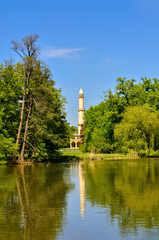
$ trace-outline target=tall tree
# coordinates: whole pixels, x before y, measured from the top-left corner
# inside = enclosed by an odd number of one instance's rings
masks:
[[[16,41],[12,41],[13,46],[12,49],[20,56],[23,61],[24,70],[25,74],[25,78],[23,88],[23,97],[21,115],[20,120],[17,137],[16,143],[18,147],[20,139],[22,127],[26,102],[28,103],[28,112],[26,120],[24,138],[23,137],[23,142],[21,150],[19,157],[19,161],[23,161],[24,159],[24,153],[26,144],[27,134],[29,123],[29,119],[30,119],[33,102],[33,100],[31,90],[31,83],[32,79],[37,56],[38,56],[39,51],[39,47],[35,43],[37,40],[39,36],[36,34],[32,34],[23,38],[21,42],[20,43]]]
[[[65,100],[61,94],[61,89],[55,89],[55,81],[52,80],[50,70],[45,66],[46,65],[37,59],[39,51],[39,47],[35,44],[38,38],[38,34],[25,36],[20,43],[18,42],[12,41],[13,45],[13,50],[21,57],[22,61],[22,68],[21,70],[24,81],[23,82],[23,98],[22,103],[21,114],[16,142],[19,149],[19,156],[18,161],[20,162],[24,161],[24,157],[25,153],[30,158],[34,159],[38,158],[42,160],[52,158],[58,148],[62,146],[63,143],[66,139],[67,125],[65,116],[64,107]]]

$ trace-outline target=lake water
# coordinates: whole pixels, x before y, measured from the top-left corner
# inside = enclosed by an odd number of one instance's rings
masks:
[[[82,240],[104,239],[117,240],[134,240],[138,239],[140,240],[159,239],[159,159],[144,159],[140,160],[97,161],[87,161],[78,163],[60,164],[40,164],[28,166],[0,166],[0,240],[21,240],[25,239],[30,240]]]

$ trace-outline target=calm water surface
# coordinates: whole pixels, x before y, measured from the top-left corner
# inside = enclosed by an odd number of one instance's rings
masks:
[[[96,161],[88,161],[79,163],[67,164],[49,164],[45,165],[41,164],[29,166],[0,166],[0,240],[21,240],[25,239],[32,240],[72,240],[106,239],[133,240],[159,239],[159,159],[147,160]]]

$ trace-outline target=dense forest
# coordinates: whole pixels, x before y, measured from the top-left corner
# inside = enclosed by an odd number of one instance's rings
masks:
[[[85,113],[84,139],[84,143],[81,147],[81,151],[101,152],[108,153],[112,152],[133,153],[137,153],[141,156],[159,156],[159,80],[155,78],[152,80],[145,77],[139,84],[134,79],[118,78],[114,93],[110,90],[104,92],[103,102],[93,107],[91,106]]]
[[[50,71],[46,65],[38,59],[39,49],[37,42],[39,36],[36,33],[25,37],[19,42],[12,41],[12,49],[19,56],[20,60],[17,64],[13,64],[10,61],[0,64],[0,161],[8,161],[21,162],[27,159],[42,161],[45,160],[53,160],[57,154],[57,149],[66,145],[69,138],[69,126],[66,120],[66,114],[64,110],[64,104],[67,102],[61,93],[61,89],[57,89],[55,86],[55,81],[52,79]]]

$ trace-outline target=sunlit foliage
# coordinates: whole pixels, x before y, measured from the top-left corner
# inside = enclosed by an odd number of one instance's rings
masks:
[[[158,152],[156,152],[159,148],[158,144],[159,126],[158,112],[159,108],[159,80],[155,79],[151,80],[144,77],[141,82],[137,84],[134,79],[127,80],[126,78],[118,78],[114,93],[110,90],[104,92],[104,98],[101,103],[94,107],[91,106],[85,113],[84,142],[81,148],[82,151],[101,152],[123,151],[124,152],[135,151],[142,155],[158,155]],[[138,125],[137,121],[142,123]]]

